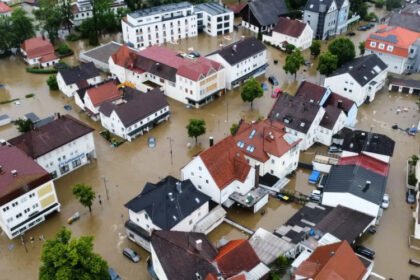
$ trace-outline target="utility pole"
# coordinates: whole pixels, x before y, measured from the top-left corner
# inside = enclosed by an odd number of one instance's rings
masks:
[[[24,233],[22,232],[20,236],[22,245],[24,246],[26,254],[27,252],[28,254],[28,248],[27,250],[26,243],[24,237]]]
[[[105,176],[101,176],[102,181],[103,179],[105,189],[106,191],[107,200],[109,201],[109,191],[107,187],[107,178],[106,180]]]
[[[171,161],[171,166],[173,166],[173,154],[172,145],[172,141],[173,141],[171,137],[170,136],[166,138],[169,140],[170,155]]]

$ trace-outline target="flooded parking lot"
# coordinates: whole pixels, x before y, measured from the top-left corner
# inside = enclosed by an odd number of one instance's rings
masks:
[[[0,60],[0,84],[4,84],[6,88],[0,88],[0,101],[20,97],[21,105],[0,105],[0,114],[7,113],[14,119],[21,117],[26,113],[33,112],[40,117],[45,117],[55,112],[68,113],[95,128],[95,142],[98,159],[89,165],[79,169],[55,182],[59,200],[62,205],[61,213],[54,214],[45,222],[25,234],[26,238],[35,237],[35,243],[27,242],[27,254],[19,240],[9,240],[4,234],[0,234],[0,269],[2,273],[16,279],[36,279],[42,245],[38,237],[52,238],[61,226],[66,225],[66,219],[78,210],[81,214],[81,219],[69,227],[75,236],[91,234],[95,236],[95,251],[101,254],[123,279],[148,279],[145,262],[147,255],[141,248],[128,241],[125,235],[124,224],[128,214],[123,204],[139,193],[147,181],[155,182],[169,174],[179,178],[181,169],[195,154],[208,147],[208,137],[213,136],[217,142],[229,133],[230,126],[241,118],[250,121],[267,115],[274,101],[268,90],[262,98],[255,101],[253,110],[241,100],[239,88],[231,91],[199,110],[186,108],[184,104],[169,99],[172,115],[170,121],[163,123],[144,136],[114,149],[97,133],[101,130],[100,122],[94,122],[79,110],[71,99],[66,98],[60,92],[50,91],[45,82],[48,76],[25,73],[25,64],[17,56]],[[389,176],[387,190],[391,198],[391,205],[385,212],[377,233],[365,239],[364,244],[376,251],[375,272],[388,278],[407,279],[411,273],[420,275],[417,268],[408,265],[408,258],[420,259],[420,252],[408,248],[408,237],[413,231],[412,209],[405,202],[405,162],[408,156],[419,153],[419,136],[412,137],[399,130],[392,130],[391,126],[395,123],[404,128],[416,124],[420,118],[416,97],[381,91],[373,103],[359,109],[357,128],[386,134],[397,142]],[[288,204],[270,198],[269,204],[264,207],[265,214],[253,214],[239,208],[230,209],[228,217],[252,229],[263,227],[271,231],[283,223],[299,209],[298,205]],[[295,82],[292,76],[285,74],[282,68],[285,57],[283,53],[269,46],[268,51],[269,66],[265,77],[258,78],[262,82],[270,75],[276,76],[284,90],[293,93],[302,79],[318,83],[323,79],[316,73],[316,64],[310,68],[302,67]],[[180,41],[179,45],[167,45],[173,49],[187,51],[190,47],[204,55],[214,50],[221,44],[229,44],[245,36],[250,36],[249,32],[241,29],[232,35],[232,40],[221,37],[216,39],[203,34],[195,38]],[[77,183],[89,183],[102,198],[102,205],[95,201],[91,214],[74,199],[70,189]],[[204,118],[207,125],[207,133],[199,138],[199,144],[195,147],[193,139],[187,137],[185,126],[190,118]],[[314,187],[306,182],[310,172],[299,169],[286,188],[309,194]],[[222,236],[228,239],[247,237],[227,224],[223,224],[209,235],[215,244]],[[141,253],[143,262],[134,264],[122,257],[123,247],[130,247]],[[71,43],[76,55],[65,60],[71,64],[78,64],[78,52],[87,47],[83,41]],[[18,134],[14,126],[0,127],[0,138],[11,138]],[[147,136],[155,136],[157,144],[154,149],[147,148]],[[310,160],[318,146],[302,154],[302,160]],[[356,46],[367,37],[368,33],[358,33],[354,38]],[[110,200],[106,200],[104,181],[100,178],[104,175],[110,192]],[[104,41],[121,39],[119,34],[104,39]],[[408,108],[408,112],[397,114],[397,109]],[[173,164],[170,155],[170,138],[172,140]],[[70,111],[64,110],[63,105],[69,105],[74,109]],[[26,99],[25,94],[34,93],[34,98]],[[310,59],[308,51],[304,51],[305,58]],[[280,60],[277,65],[272,64],[274,59]],[[192,148],[188,148],[188,143],[192,143]]]

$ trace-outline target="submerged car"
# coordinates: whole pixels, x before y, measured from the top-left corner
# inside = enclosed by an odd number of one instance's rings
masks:
[[[384,194],[383,199],[381,206],[383,209],[387,209],[389,206],[390,201],[389,196],[388,194]]]
[[[375,255],[375,251],[372,250],[363,246],[358,246],[357,248],[356,246],[355,252],[370,259],[374,259]]]
[[[279,83],[277,79],[273,76],[269,76],[268,80],[271,84],[275,86],[279,85]]]
[[[136,263],[140,261],[140,256],[133,250],[129,248],[125,248],[123,251],[123,255],[125,256],[132,261]]]
[[[415,197],[416,195],[414,190],[410,189],[408,189],[406,193],[406,202],[410,204],[414,204],[416,199]]]
[[[148,138],[148,144],[149,148],[154,148],[156,144],[156,142],[155,137],[151,136]]]
[[[109,275],[111,280],[121,280],[120,276],[116,273],[114,269],[110,268],[108,268]]]

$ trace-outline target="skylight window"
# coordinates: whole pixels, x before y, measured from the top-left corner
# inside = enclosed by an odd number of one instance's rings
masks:
[[[239,148],[243,148],[245,144],[243,141],[238,141],[237,145]]]
[[[200,203],[200,199],[199,198],[195,198],[195,201],[198,203]]]
[[[255,147],[251,145],[248,145],[246,149],[247,151],[252,153],[254,151]]]
[[[303,122],[301,122],[300,125],[300,127],[305,127],[305,123]]]
[[[369,79],[365,76],[362,77],[366,80],[367,80]]]
[[[176,222],[177,221],[177,217],[174,215],[173,214],[173,218]]]
[[[375,65],[373,69],[376,73],[380,73],[381,72],[381,68],[377,65],[376,66]]]
[[[255,128],[254,131],[253,129],[250,135],[249,134],[249,139],[252,139],[254,136],[256,132]]]

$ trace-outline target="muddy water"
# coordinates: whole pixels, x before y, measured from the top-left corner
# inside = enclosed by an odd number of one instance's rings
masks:
[[[155,182],[168,174],[179,177],[179,170],[197,153],[208,146],[208,137],[213,136],[217,141],[228,134],[230,126],[241,118],[249,121],[267,115],[274,101],[267,91],[261,99],[254,102],[253,110],[241,101],[239,89],[231,91],[200,110],[187,109],[184,104],[169,100],[172,116],[170,121],[162,124],[143,137],[114,149],[97,134],[101,127],[79,111],[73,101],[54,91],[50,92],[45,82],[48,75],[29,74],[24,71],[25,65],[16,57],[0,60],[0,83],[6,86],[0,90],[0,100],[21,98],[21,105],[0,105],[0,113],[7,113],[15,119],[33,111],[42,118],[55,112],[68,113],[96,128],[95,138],[98,160],[56,181],[57,194],[62,205],[62,212],[52,215],[48,220],[27,233],[26,237],[33,236],[37,240],[32,244],[28,242],[28,254],[17,240],[10,241],[4,234],[0,234],[0,269],[3,274],[18,279],[36,279],[42,243],[37,237],[41,235],[51,239],[56,232],[74,212],[79,211],[82,215],[81,219],[69,227],[75,236],[90,234],[95,235],[95,248],[124,279],[148,279],[145,262],[134,264],[122,257],[121,249],[128,246],[141,253],[143,260],[147,257],[147,253],[127,240],[123,226],[128,214],[123,204],[139,193],[147,181]],[[407,279],[410,273],[416,273],[415,269],[407,264],[409,258],[420,259],[420,253],[407,248],[407,237],[412,231],[413,223],[409,206],[404,202],[404,163],[407,157],[419,151],[419,136],[410,137],[401,132],[392,130],[390,125],[397,123],[402,127],[408,127],[417,122],[420,116],[415,104],[415,98],[398,94],[389,94],[384,90],[371,105],[365,105],[360,109],[357,127],[387,134],[397,142],[387,189],[391,197],[391,207],[386,210],[377,234],[366,238],[365,244],[377,251],[377,256],[374,271],[387,277],[398,279]],[[283,223],[298,210],[298,206],[270,199],[263,216],[259,214],[253,215],[240,209],[229,210],[229,217],[251,228],[263,227],[272,230]],[[284,89],[292,93],[303,78],[318,83],[322,78],[315,72],[316,64],[310,68],[302,67],[297,76],[297,81],[283,72],[284,53],[269,47],[269,65],[266,76],[275,75]],[[174,49],[187,51],[189,47],[205,55],[222,44],[229,44],[244,35],[249,36],[248,31],[241,30],[232,34],[233,40],[228,40],[222,37],[214,38],[204,35],[182,41],[177,45],[167,45]],[[102,198],[102,206],[96,201],[91,215],[72,197],[71,186],[77,183],[89,183]],[[196,147],[193,140],[187,137],[185,127],[189,118],[204,118],[207,124],[207,133],[199,138],[199,143]],[[287,188],[309,194],[314,187],[307,184],[308,171],[298,170]],[[242,238],[247,236],[230,226],[223,224],[209,235],[215,244],[220,238]],[[84,41],[69,43],[76,53],[75,57],[65,58],[68,63],[77,64],[79,50],[89,48]],[[9,138],[17,135],[15,128],[9,125],[0,129],[0,138]],[[146,136],[154,136],[157,140],[156,148],[148,149]],[[309,161],[319,146],[302,154],[302,160]],[[110,200],[106,201],[105,188],[100,176],[105,176],[110,193]],[[357,32],[354,42],[364,41],[368,33]],[[396,109],[405,107],[411,108],[408,113],[396,114]],[[169,136],[173,141],[173,164],[171,164]],[[74,109],[69,112],[64,110],[63,105],[71,105]],[[120,39],[119,33],[103,40]],[[25,99],[27,93],[35,93],[35,98]],[[279,59],[279,65],[273,65],[273,59]],[[266,77],[259,77],[260,82],[266,81]],[[17,263],[26,269],[17,269]],[[303,54],[309,59],[309,52]],[[188,149],[188,143],[194,144]]]

